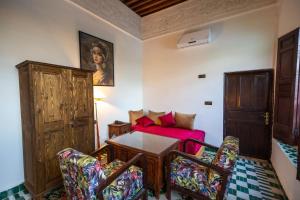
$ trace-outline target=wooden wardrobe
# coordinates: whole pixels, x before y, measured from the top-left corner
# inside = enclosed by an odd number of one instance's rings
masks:
[[[276,74],[276,87],[275,98],[274,121],[274,128],[273,133],[274,137],[288,144],[293,145],[297,145],[297,139],[299,136],[300,114],[300,81],[299,77],[300,69],[300,46],[299,27],[297,29],[279,38],[278,43],[277,63]]]
[[[25,176],[25,186],[35,199],[40,199],[45,192],[54,187],[62,183],[60,170],[56,153],[67,147],[71,147],[85,153],[90,153],[95,149],[94,138],[94,126],[92,72],[69,67],[55,65],[30,61],[25,61],[16,66],[19,71],[19,79],[23,143],[24,170]]]

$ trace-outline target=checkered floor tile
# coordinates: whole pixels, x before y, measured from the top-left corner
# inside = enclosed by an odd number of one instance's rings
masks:
[[[278,144],[281,149],[285,154],[294,166],[297,167],[298,153],[298,151],[297,146],[293,146],[286,144],[282,143],[281,141],[277,141]]]
[[[263,199],[287,199],[280,184],[278,180],[275,172],[271,164],[267,161],[245,158],[246,157],[241,157],[237,160],[230,183],[228,191],[225,199],[231,200],[242,199],[248,200]]]
[[[287,199],[278,180],[275,172],[273,169],[271,164],[267,161],[252,159],[244,157],[240,157],[237,161],[233,173],[227,192],[224,199],[229,200],[256,200],[258,199],[275,200]],[[1,199],[9,200],[20,199],[31,199],[29,195],[26,191],[22,191],[17,194],[9,196],[5,198],[0,198]],[[52,195],[48,195],[46,199],[51,200],[60,200],[64,199],[61,194],[63,190],[62,189],[54,191]],[[177,200],[182,200],[181,196],[174,192],[172,195],[172,199]],[[161,194],[160,199],[164,200],[166,199],[164,194]],[[153,196],[149,196],[150,200],[154,199]]]

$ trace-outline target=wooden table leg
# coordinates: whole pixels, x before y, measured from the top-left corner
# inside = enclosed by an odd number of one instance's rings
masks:
[[[156,199],[159,199],[160,195],[160,191],[162,186],[162,182],[163,170],[162,172],[163,168],[161,158],[159,158],[157,162],[157,168],[155,178],[155,186],[154,191]]]

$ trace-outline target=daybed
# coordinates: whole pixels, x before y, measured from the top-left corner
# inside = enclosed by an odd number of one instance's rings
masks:
[[[197,129],[191,130],[186,129],[171,127],[164,127],[156,125],[149,126],[145,127],[138,124],[133,126],[132,125],[132,130],[135,131],[139,131],[151,134],[159,135],[178,139],[181,141],[179,145],[179,151],[183,151],[183,144],[185,140],[190,139],[195,139],[199,141],[204,142],[205,136],[205,132],[201,130],[195,130]],[[186,152],[190,154],[195,154],[197,153],[201,146],[199,143],[189,142],[186,146]]]

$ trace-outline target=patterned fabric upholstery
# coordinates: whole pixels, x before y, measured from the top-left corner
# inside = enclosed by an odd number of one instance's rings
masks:
[[[96,199],[96,194],[95,190],[99,184],[102,180],[106,179],[103,169],[100,164],[98,160],[90,156],[89,156],[70,148],[68,148],[58,153],[59,161],[62,174],[64,180],[64,184],[67,195],[73,199]]]
[[[109,164],[101,165],[99,161],[96,158],[89,156],[70,148],[68,148],[58,153],[61,171],[63,176],[65,189],[67,194],[72,200],[97,199],[97,188],[101,182],[111,175],[123,165],[126,164],[119,160],[115,160]],[[105,200],[123,200],[132,199],[143,187],[143,174],[141,169],[135,166],[131,166],[114,181],[108,186],[103,190],[103,196]]]
[[[125,199],[126,200],[133,199],[136,194],[143,188],[143,177],[142,170],[139,168],[135,166],[131,166],[130,168],[123,173],[115,180],[108,186],[104,189],[103,194],[105,200],[121,200]]]
[[[222,181],[221,177],[218,173],[213,170],[197,164],[190,160],[184,158],[179,156],[171,162],[171,183],[185,188],[191,190],[195,192],[199,192],[211,199],[216,199],[217,193],[221,188]],[[239,143],[238,139],[230,136],[227,136],[224,140],[220,148],[215,152],[209,148],[204,150],[202,154],[198,158],[204,162],[208,163],[212,163],[220,167],[228,170],[232,170],[238,155],[239,147]]]
[[[103,193],[104,199],[111,200],[132,199],[139,191],[139,190],[143,188],[143,176],[142,171],[139,167],[133,166],[131,166],[130,168],[123,173],[107,187],[104,189]],[[107,177],[114,173],[116,171],[123,165],[126,163],[117,159],[112,162],[105,165],[104,168],[104,173]]]
[[[123,166],[126,163],[117,159],[115,159],[115,160],[109,163],[107,163],[103,164],[104,169],[103,170],[106,177],[107,175],[107,177],[114,173],[115,172]]]
[[[239,151],[239,139],[231,136],[227,136],[224,140],[221,146],[217,152],[212,164],[216,165],[224,169],[232,171],[234,167]],[[213,170],[209,170],[208,180],[209,186],[210,187],[213,194],[217,194],[215,193],[220,189],[222,180],[220,174]],[[230,177],[227,178],[230,179]]]
[[[207,187],[208,179],[208,177],[207,168],[197,164],[190,160],[184,158],[180,156],[176,157],[171,163],[171,183],[185,188],[191,190],[195,192],[200,192],[204,195],[207,196],[211,196],[210,194],[209,187]]]
[[[199,159],[204,162],[208,163],[208,164],[212,163],[212,162],[214,159],[217,152],[218,151],[214,151],[214,149],[207,147],[203,146],[204,149],[203,152],[195,156]]]
[[[239,139],[232,136],[227,136],[224,140],[216,155],[214,161],[213,159],[213,164],[217,165],[223,169],[232,170],[233,168],[239,152]]]

